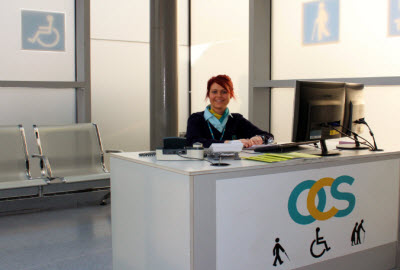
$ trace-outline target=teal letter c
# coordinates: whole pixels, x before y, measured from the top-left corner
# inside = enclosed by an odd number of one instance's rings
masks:
[[[305,190],[309,189],[313,186],[316,181],[312,180],[307,180],[303,182],[302,182],[294,188],[289,198],[288,203],[288,208],[289,214],[293,220],[297,223],[302,225],[306,225],[311,223],[315,221],[315,220],[311,215],[305,216],[301,215],[298,211],[297,206],[297,201],[300,194]],[[318,194],[318,200],[319,200],[317,208],[319,211],[323,212],[324,209],[326,204],[326,194],[324,190],[325,189],[320,189],[317,194]]]

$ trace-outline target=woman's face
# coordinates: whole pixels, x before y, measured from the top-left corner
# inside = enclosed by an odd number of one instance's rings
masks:
[[[209,97],[212,109],[219,114],[223,114],[229,103],[231,97],[229,91],[225,89],[217,83],[213,83],[210,88]]]

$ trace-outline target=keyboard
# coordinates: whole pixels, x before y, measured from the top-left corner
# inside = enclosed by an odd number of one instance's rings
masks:
[[[149,152],[145,152],[139,153],[139,157],[148,157],[155,156],[156,154],[156,152],[155,151],[151,151]]]
[[[318,143],[320,141],[309,141],[305,142],[296,142],[277,144],[270,144],[262,147],[258,147],[254,149],[255,152],[268,153],[277,153],[292,152],[300,149],[299,145],[306,145]]]

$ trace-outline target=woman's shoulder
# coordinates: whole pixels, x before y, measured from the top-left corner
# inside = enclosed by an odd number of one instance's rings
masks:
[[[204,111],[199,111],[201,112],[196,112],[191,114],[191,116],[196,117],[196,116],[200,116],[203,117]]]
[[[189,117],[188,121],[197,121],[204,120],[204,112],[198,112],[191,114]]]
[[[249,120],[245,118],[242,114],[238,113],[231,113],[232,117],[234,122],[240,125],[244,124],[249,122]]]
[[[198,118],[204,118],[204,111],[202,111],[200,112],[192,113],[189,118],[197,119]]]
[[[231,113],[232,117],[235,119],[240,119],[244,118],[242,114],[238,113]]]

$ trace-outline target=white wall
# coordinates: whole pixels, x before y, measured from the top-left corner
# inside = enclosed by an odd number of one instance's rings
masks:
[[[276,88],[271,90],[271,133],[274,134],[275,140],[279,142],[291,142],[292,136],[293,115],[294,109],[294,88]]]
[[[192,44],[191,58],[192,68],[191,72],[192,78],[192,112],[203,111],[205,107],[208,103],[205,100],[208,79],[219,74],[228,74],[232,79],[237,99],[230,102],[229,107],[231,111],[241,113],[246,117],[248,116],[248,67],[249,55],[248,51],[249,47],[249,1],[217,0],[192,0],[191,17],[191,28]]]
[[[92,91],[92,121],[98,123],[105,149],[122,149],[126,151],[136,151],[149,150],[150,141],[149,136],[149,95],[150,77],[149,73],[150,33],[150,0],[118,0],[114,1],[102,0],[91,1],[91,69]],[[186,0],[179,0],[178,4],[179,46],[179,131],[185,131],[188,112],[188,26],[187,20],[188,16],[188,6]]]
[[[340,1],[340,25],[339,42],[331,44],[311,45],[302,45],[302,5],[309,0],[275,0],[272,5],[272,73],[273,79],[291,79],[356,77],[397,76],[400,68],[399,53],[400,37],[388,37],[388,1],[372,1],[352,0]],[[400,119],[400,112],[396,103],[400,98],[400,86],[390,87],[365,87],[366,119],[373,130],[377,139],[378,144],[398,144],[396,135],[400,133],[400,126],[392,123],[392,119]],[[294,89],[274,89],[272,93],[272,132],[278,141],[291,141]],[[365,137],[370,137],[364,130]]]
[[[366,109],[366,120],[374,132],[378,146],[385,146],[398,145],[398,135],[400,132],[400,128],[397,122],[400,117],[400,112],[398,102],[400,99],[400,86],[376,86],[372,87],[366,87],[365,91]],[[366,131],[363,132],[367,135]]]
[[[34,1],[24,0],[16,0],[12,1],[0,1],[0,33],[2,40],[0,47],[0,59],[2,59],[2,65],[0,65],[0,80],[10,80],[15,81],[19,80],[34,81],[71,81],[75,80],[75,21],[74,1],[63,1],[41,0]],[[31,50],[22,50],[21,31],[21,9],[28,10],[65,13],[65,51],[58,52]]]
[[[388,37],[388,19],[389,9],[387,0],[376,1],[354,0],[339,1],[339,41],[335,43],[316,45],[302,45],[303,4],[311,1],[307,0],[275,0],[272,5],[272,79],[321,78],[398,76],[400,68],[400,61],[394,61],[399,57],[400,37]]]

